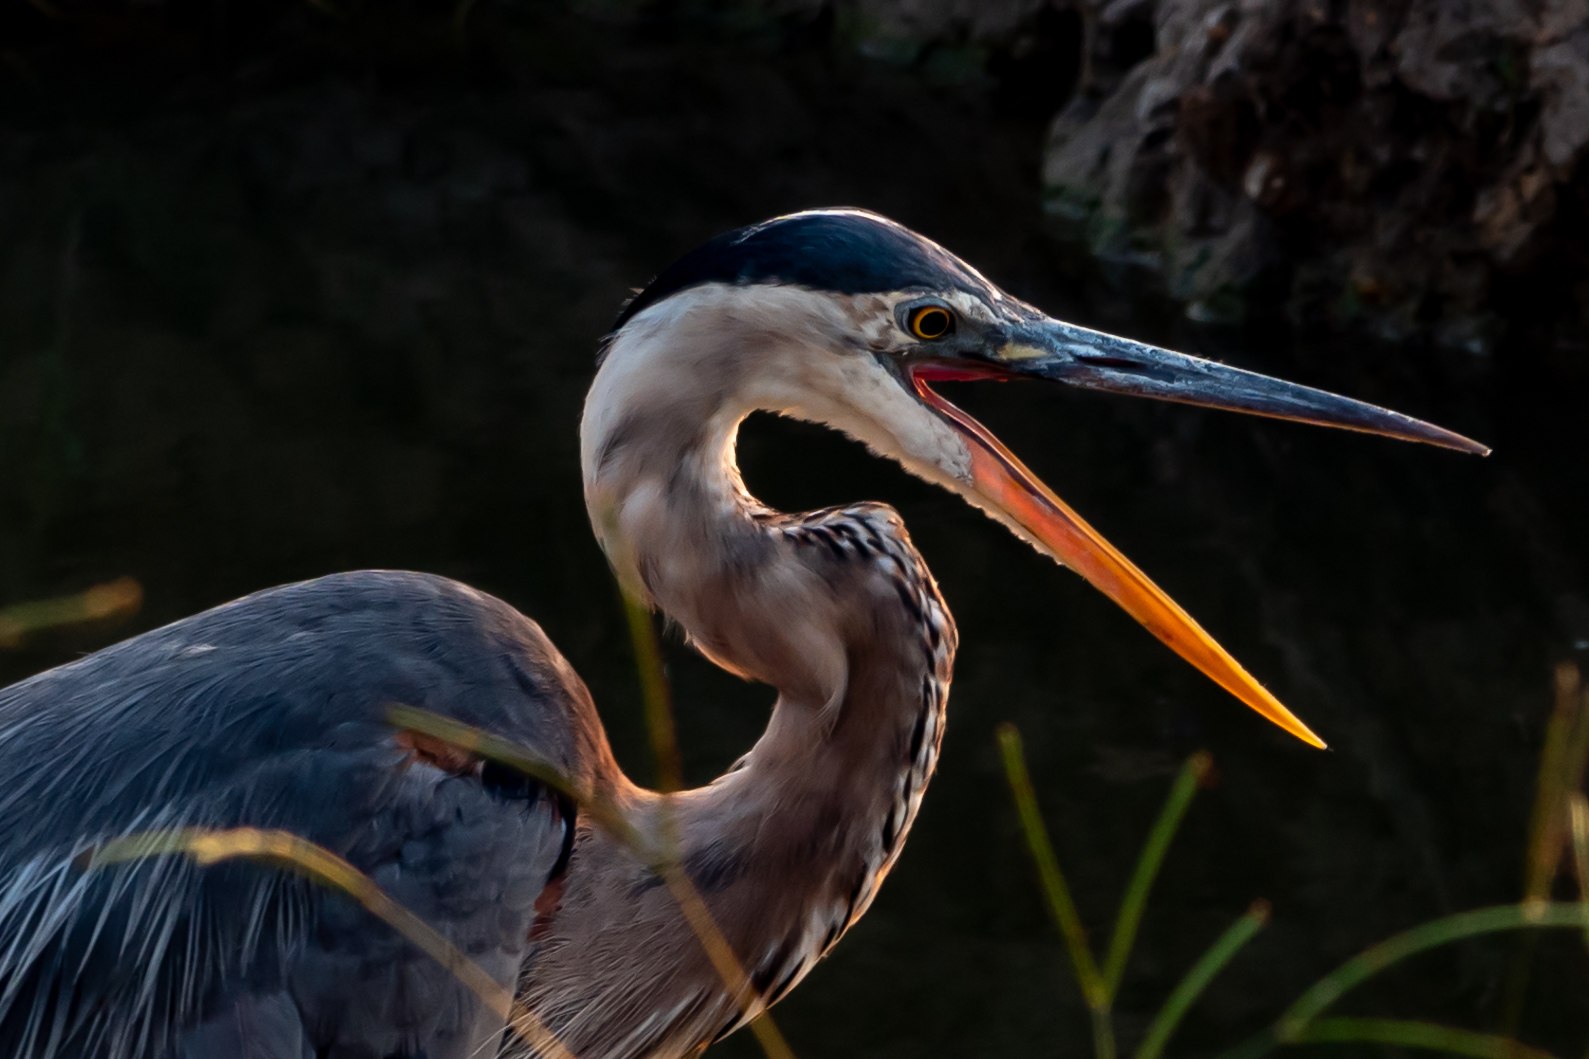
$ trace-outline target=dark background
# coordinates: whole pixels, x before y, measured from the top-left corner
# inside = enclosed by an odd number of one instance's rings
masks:
[[[1312,752],[1244,711],[1083,585],[963,506],[818,428],[758,417],[740,452],[751,489],[788,510],[873,497],[899,506],[959,620],[963,643],[942,767],[905,856],[872,912],[776,1016],[802,1057],[1081,1054],[1087,1018],[1034,886],[995,755],[993,726],[1010,719],[1025,733],[1041,799],[1089,927],[1102,937],[1140,842],[1180,761],[1201,747],[1214,753],[1218,781],[1196,801],[1150,907],[1118,1014],[1127,1041],[1205,945],[1257,896],[1274,903],[1274,923],[1215,985],[1178,1035],[1175,1054],[1207,1054],[1246,1037],[1337,962],[1383,936],[1446,912],[1515,899],[1552,667],[1589,649],[1589,612],[1579,546],[1588,528],[1581,361],[1557,317],[1530,320],[1526,300],[1505,307],[1516,327],[1484,347],[1374,340],[1252,313],[1241,327],[1194,327],[1171,302],[1135,296],[1132,272],[1096,271],[1043,212],[1044,130],[1077,76],[1063,43],[1080,22],[1064,13],[1044,25],[1046,48],[901,58],[849,47],[824,16],[781,18],[720,7],[396,6],[386,9],[159,3],[83,8],[0,2],[0,603],[48,597],[128,574],[144,585],[145,607],[125,622],[41,635],[0,656],[4,682],[264,585],[371,565],[439,571],[500,595],[538,619],[586,678],[631,773],[652,776],[618,599],[580,505],[576,427],[598,340],[627,294],[672,257],[718,230],[797,208],[850,203],[882,211],[949,245],[1011,291],[1066,318],[1388,404],[1492,443],[1489,460],[1294,426],[1029,387],[957,388],[953,393],[1177,598],[1334,747]],[[1508,939],[1450,949],[1374,981],[1343,1008],[1498,1028],[1514,942]],[[668,653],[689,777],[712,777],[759,735],[771,693],[726,678],[673,642]],[[1581,937],[1542,940],[1522,1036],[1566,1054],[1583,1054],[1588,971]],[[1578,278],[1551,276],[1553,307]],[[720,1053],[755,1054],[743,1034]]]

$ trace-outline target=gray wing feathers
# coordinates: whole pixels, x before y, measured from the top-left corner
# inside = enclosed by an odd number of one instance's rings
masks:
[[[0,691],[0,1054],[25,1059],[107,1054],[124,1059],[195,1059],[199,1056],[465,1056],[500,1032],[480,1003],[434,962],[350,900],[274,867],[238,862],[200,869],[183,858],[162,858],[85,874],[71,864],[75,853],[110,837],[172,826],[284,828],[319,843],[350,860],[504,983],[512,983],[534,915],[533,903],[561,855],[567,822],[551,793],[508,798],[481,782],[405,756],[383,716],[394,701],[433,709],[514,739],[576,777],[588,771],[599,734],[584,688],[533,623],[498,601],[443,578],[361,571],[249,596]]]
[[[315,1051],[305,1032],[299,1010],[292,997],[284,991],[240,1000],[230,1008],[190,1030],[177,1054],[177,1059],[218,1059],[223,1056],[238,1059],[315,1059]]]

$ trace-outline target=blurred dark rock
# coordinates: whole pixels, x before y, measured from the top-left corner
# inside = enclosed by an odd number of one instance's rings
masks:
[[[122,77],[128,85],[221,78],[261,88],[306,72],[334,71],[385,83],[464,81],[485,89],[578,83],[618,42],[661,49],[716,41],[741,52],[897,68],[939,88],[984,94],[1007,119],[1052,122],[1043,170],[1048,210],[1075,253],[1126,294],[1167,296],[1195,320],[1227,322],[1284,315],[1299,324],[1486,352],[1509,327],[1559,355],[1589,321],[1589,161],[1589,0],[715,0],[563,0],[556,2],[412,0],[396,8],[370,0],[290,5],[208,5],[197,0],[75,0],[47,5],[0,4],[0,114],[15,103],[35,121],[79,106],[81,85]],[[396,213],[442,223],[426,185],[443,176],[481,200],[531,184],[532,173],[465,144],[385,139],[346,129],[347,137],[294,156],[288,178],[307,187],[343,151],[372,168],[400,165],[411,184],[385,190]],[[910,117],[946,151],[976,152],[983,130],[950,142],[924,109]],[[595,155],[583,160],[597,189],[621,180]],[[760,71],[748,71],[746,92],[766,90]],[[263,168],[282,146],[255,144]]]
[[[1299,322],[1369,329],[1392,339],[1417,335],[1477,351],[1488,349],[1504,315],[1532,314],[1581,325],[1581,299],[1560,277],[1584,272],[1582,225],[1589,134],[1589,5],[1581,1],[1458,3],[1447,0],[1321,0],[1292,4],[1247,0],[1118,0],[1095,7],[1087,23],[1085,81],[1053,123],[1044,171],[1052,214],[1094,253],[1154,281],[1198,319],[1237,319],[1282,306]],[[1147,38],[1151,50],[1120,46]]]

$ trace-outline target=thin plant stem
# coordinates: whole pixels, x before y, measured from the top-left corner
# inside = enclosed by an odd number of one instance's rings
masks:
[[[1006,774],[1028,849],[1032,857],[1052,916],[1066,944],[1086,1003],[1095,1012],[1108,1012],[1109,993],[1087,942],[1086,934],[1037,805],[1035,793],[1025,761],[1019,731],[1008,723],[998,726],[997,735]]]
[[[1276,1025],[1278,1038],[1288,1041],[1348,991],[1392,965],[1414,954],[1462,939],[1485,934],[1518,929],[1582,928],[1589,923],[1589,905],[1562,903],[1527,902],[1522,904],[1490,907],[1459,913],[1422,924],[1376,945],[1349,960],[1311,987],[1281,1016]]]
[[[658,774],[658,788],[665,793],[683,788],[682,764],[669,687],[662,658],[661,648],[651,613],[646,606],[628,593],[623,593],[623,604],[642,692],[642,703],[652,750]]]
[[[1583,758],[1589,745],[1589,709],[1585,709],[1584,696],[1577,668],[1565,664],[1557,668],[1555,704],[1547,724],[1536,784],[1536,794],[1530,822],[1523,900],[1542,901],[1548,899],[1551,883],[1557,873],[1566,835],[1566,794],[1581,785],[1583,778]]]
[[[1589,799],[1581,792],[1574,791],[1568,801],[1574,865],[1577,878],[1580,899],[1589,908]],[[1589,945],[1589,925],[1585,926],[1585,941]]]
[[[1577,692],[1573,727],[1567,738],[1567,745],[1562,766],[1562,787],[1569,793],[1581,790],[1589,776],[1589,691],[1583,690],[1576,666],[1572,667],[1573,683]]]
[[[439,932],[392,897],[356,867],[325,848],[289,832],[248,828],[226,829],[182,828],[129,835],[105,843],[83,855],[82,866],[87,871],[158,856],[186,854],[203,868],[230,859],[246,859],[298,872],[318,884],[344,892],[423,951],[484,1001],[522,1040],[548,1059],[575,1059],[571,1053],[533,1012],[517,1002],[511,990],[501,985]]]
[[[1212,980],[1229,962],[1267,924],[1271,908],[1266,901],[1257,901],[1250,906],[1247,912],[1224,931],[1192,967],[1172,991],[1154,1018],[1134,1055],[1134,1059],[1158,1059],[1171,1036],[1186,1013]]]
[[[664,854],[653,866],[662,877],[721,980],[739,1000],[749,1027],[769,1059],[794,1059],[791,1049],[761,1005],[748,976],[677,857],[682,846],[670,804],[663,802],[658,820]],[[669,793],[683,788],[682,756],[660,642],[650,609],[631,593],[623,592],[622,598],[641,687],[642,702],[660,789]]]
[[[1116,1059],[1116,1043],[1112,1016],[1108,1007],[1091,1007],[1090,1010],[1095,1059]]]
[[[143,593],[141,585],[131,577],[121,577],[70,595],[0,607],[0,648],[19,648],[29,635],[46,630],[120,617],[133,613],[142,605]]]
[[[1477,1059],[1553,1059],[1550,1053],[1527,1046],[1510,1037],[1488,1034],[1417,1020],[1336,1017],[1318,1020],[1308,1025],[1296,1039],[1296,1043],[1335,1044],[1378,1044],[1435,1051]]]
[[[1111,1001],[1117,996],[1127,962],[1143,916],[1149,894],[1171,843],[1199,786],[1212,766],[1208,753],[1200,752],[1191,756],[1182,767],[1160,814],[1148,836],[1121,903],[1103,969],[1105,994]]]
[[[1568,803],[1574,862],[1580,896],[1585,902],[1589,902],[1589,799],[1581,792],[1573,792],[1568,799]]]
[[[1429,949],[1474,936],[1517,929],[1582,929],[1589,925],[1589,904],[1525,902],[1521,904],[1490,907],[1460,913],[1423,924],[1363,951],[1314,984],[1271,1027],[1224,1055],[1221,1059],[1257,1059],[1281,1045],[1299,1042],[1309,1027],[1325,1010],[1351,989],[1403,959]]]
[[[1568,662],[1556,667],[1554,704],[1546,726],[1537,774],[1526,848],[1522,897],[1525,902],[1542,902],[1549,898],[1552,883],[1558,872],[1567,834],[1567,793],[1583,783],[1585,753],[1589,753],[1589,715],[1578,669]],[[1507,977],[1502,1023],[1507,1033],[1515,1034],[1522,1021],[1538,937],[1531,933],[1519,939]]]
[[[719,976],[749,1022],[747,1026],[768,1059],[793,1059],[793,1052],[756,995],[748,977],[698,891],[678,863],[676,838],[667,819],[663,820],[664,840],[659,844],[638,833],[609,799],[576,783],[523,747],[432,711],[400,705],[388,706],[388,720],[397,727],[430,736],[517,770],[554,787],[578,803],[595,823],[632,852],[661,877]]]
[[[539,781],[558,791],[590,813],[594,821],[627,845],[639,845],[640,838],[609,802],[530,751],[513,742],[433,711],[393,702],[386,707],[387,720],[393,727],[433,738],[507,767]]]
[[[454,7],[452,18],[452,28],[456,44],[461,48],[467,44],[467,24],[470,16],[476,4],[476,0],[458,0]]]
[[[748,976],[703,899],[678,862],[674,860],[656,867],[721,980],[737,1000],[751,1033],[755,1036],[767,1059],[794,1059],[793,1052],[757,996]]]
[[[305,0],[308,4],[327,15],[345,22],[349,17],[346,11],[327,0]]]

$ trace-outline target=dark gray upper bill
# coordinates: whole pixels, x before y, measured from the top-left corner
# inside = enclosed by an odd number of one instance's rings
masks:
[[[1316,424],[1426,443],[1468,453],[1487,455],[1490,448],[1462,435],[1394,411],[1332,393],[1056,321],[1022,327],[1010,338],[1019,344],[1044,350],[1043,356],[1007,363],[1009,369],[1085,388]]]

